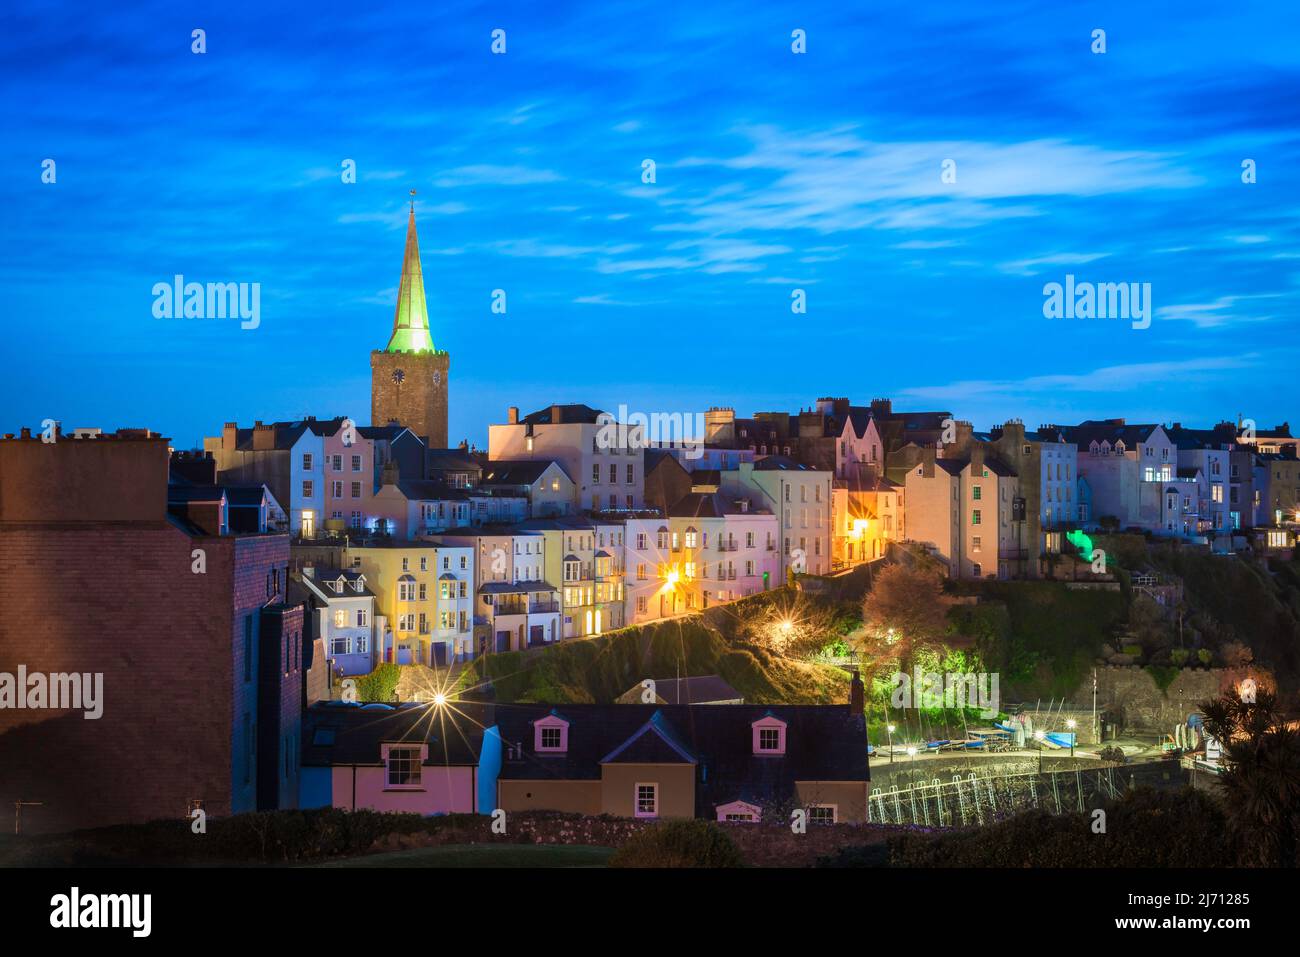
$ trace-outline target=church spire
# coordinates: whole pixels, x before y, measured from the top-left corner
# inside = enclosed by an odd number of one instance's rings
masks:
[[[435,352],[429,326],[414,214],[414,202],[415,190],[411,190],[411,207],[409,215],[403,264],[393,331],[386,352]]]

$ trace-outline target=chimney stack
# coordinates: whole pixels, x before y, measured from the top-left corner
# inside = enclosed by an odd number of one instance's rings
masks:
[[[865,703],[865,688],[858,671],[855,667],[852,676],[849,699],[849,707],[851,715],[860,715],[864,713]]]
[[[519,424],[519,411],[518,407],[510,406],[507,411],[507,420],[508,424],[513,425]]]

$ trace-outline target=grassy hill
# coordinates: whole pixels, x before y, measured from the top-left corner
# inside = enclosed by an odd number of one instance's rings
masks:
[[[766,602],[780,601],[783,589],[749,599],[707,613],[618,630],[594,639],[571,640],[543,649],[483,656],[469,665],[461,681],[464,688],[491,679],[499,702],[610,702],[646,678],[669,679],[684,676],[719,674],[752,703],[833,703],[847,700],[849,675],[839,668],[802,662],[776,654],[744,632],[741,623],[747,613],[758,613]]]

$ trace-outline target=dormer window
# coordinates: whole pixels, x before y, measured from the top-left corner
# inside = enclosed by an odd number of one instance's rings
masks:
[[[561,754],[567,752],[569,722],[553,713],[534,722],[534,751],[540,754]]]
[[[786,732],[787,726],[785,722],[769,714],[763,718],[751,723],[752,733],[752,750],[755,755],[771,755],[775,756],[784,755],[786,750]]]
[[[364,578],[359,577],[353,583],[355,592],[361,593],[364,589]]]
[[[333,583],[334,590],[336,594],[342,594],[344,591],[344,579],[340,578]]]

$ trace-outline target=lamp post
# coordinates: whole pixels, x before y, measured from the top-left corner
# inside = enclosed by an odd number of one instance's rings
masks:
[[[914,786],[915,760],[917,749],[913,746],[909,746],[907,749],[907,753],[911,759],[909,771],[909,787]]]
[[[896,726],[892,724],[887,724],[887,730],[890,753],[890,764],[894,764],[894,752],[892,742],[892,735],[896,728]]]
[[[1036,742],[1038,742],[1038,770],[1041,775],[1042,765],[1043,742],[1046,736],[1044,731],[1040,730],[1036,730],[1033,736]]]
[[[1073,758],[1075,754],[1075,743],[1077,735],[1075,731],[1077,724],[1074,719],[1069,719],[1067,722],[1067,726],[1071,732],[1071,758]]]

